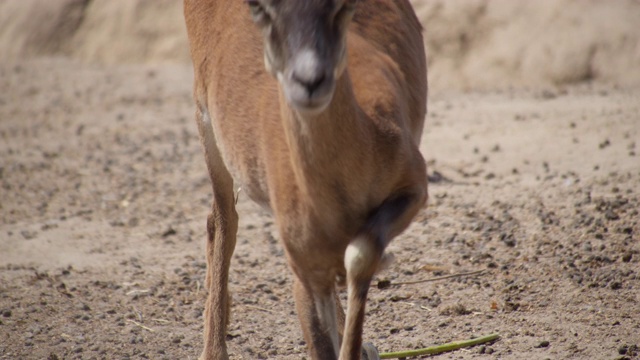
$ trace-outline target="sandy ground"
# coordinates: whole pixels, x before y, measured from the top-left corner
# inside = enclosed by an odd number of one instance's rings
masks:
[[[497,332],[502,338],[493,343],[438,356],[459,359],[640,359],[640,33],[638,0],[553,0],[536,2],[523,0],[417,0],[412,2],[424,26],[432,92],[421,150],[429,164],[431,201],[408,231],[390,246],[398,261],[379,277],[370,295],[365,336],[383,351],[410,349]],[[180,1],[171,0],[3,0],[0,9],[0,359],[197,359],[202,345],[205,222],[212,195],[193,119],[192,80]],[[233,359],[304,359],[305,349],[290,293],[291,279],[272,219],[240,193],[238,206],[241,222],[230,278],[234,298],[228,342]],[[404,283],[481,270],[479,275],[412,284]]]
[[[371,290],[365,336],[383,351],[409,349],[496,332],[502,336],[498,342],[438,356],[459,359],[591,359],[638,358],[640,342],[640,153],[640,88],[587,84],[536,91],[442,92],[432,97],[421,149],[429,163],[431,201],[408,231],[390,246],[397,262],[375,280],[399,283],[485,269],[481,275]],[[191,69],[182,65],[87,65],[61,57],[0,63],[0,359],[195,359],[200,354],[202,328],[205,222],[211,194],[192,113]],[[290,293],[291,279],[272,219],[241,195],[238,205],[241,221],[230,281],[234,299],[228,341],[233,359],[301,359],[305,349]]]

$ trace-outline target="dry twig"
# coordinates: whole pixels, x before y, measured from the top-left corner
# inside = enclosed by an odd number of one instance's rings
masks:
[[[421,283],[431,282],[461,277],[478,275],[482,274],[487,270],[479,270],[477,271],[454,274],[437,277],[426,279],[411,281],[401,282],[397,282],[393,283],[387,280],[379,281],[377,286],[381,289],[391,286],[409,285]]]
[[[133,324],[146,330],[151,332],[155,332],[156,331],[152,329],[143,325],[136,321],[129,319],[126,321],[133,323]]]

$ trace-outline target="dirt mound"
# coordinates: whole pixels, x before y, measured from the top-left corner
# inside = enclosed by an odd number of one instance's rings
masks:
[[[426,29],[426,41],[431,68],[430,79],[434,88],[482,88],[561,85],[586,81],[598,81],[626,85],[640,85],[640,28],[636,25],[640,15],[638,0],[621,0],[613,2],[594,0],[557,0],[540,2],[505,0],[478,0],[459,2],[440,0],[414,0],[415,8]],[[89,61],[109,64],[127,62],[188,62],[188,48],[182,17],[181,1],[171,0],[124,0],[102,1],[74,0],[41,1],[36,0],[5,0],[0,5],[0,52],[10,58],[46,55],[65,55]]]
[[[417,13],[426,28],[426,44],[430,59],[430,75],[434,85],[443,87],[484,88],[511,86],[543,86],[551,84],[559,85],[594,80],[625,85],[640,84],[640,29],[637,22],[640,17],[640,7],[635,0],[608,2],[592,0],[515,1],[511,0],[439,1],[417,1],[413,2]]]
[[[450,1],[434,0],[430,1],[414,1],[415,8],[426,29],[425,41],[431,67],[430,79],[434,89],[458,89],[560,85],[595,80],[627,86],[640,84],[640,29],[635,20],[640,18],[640,8],[635,0],[623,0],[615,2],[564,0],[538,2],[501,0]],[[188,48],[182,17],[182,2],[171,0],[137,0],[103,1],[69,0],[48,1],[36,0],[6,0],[0,6],[0,52],[12,57],[47,55],[65,55],[89,61],[110,64],[125,62],[188,62]]]
[[[107,64],[125,63],[184,62],[189,61],[188,47],[182,15],[182,2],[173,0],[115,0],[111,1],[65,0],[48,1],[36,0],[8,0],[0,3],[0,52],[11,59],[23,57],[60,55],[78,58],[86,61]]]

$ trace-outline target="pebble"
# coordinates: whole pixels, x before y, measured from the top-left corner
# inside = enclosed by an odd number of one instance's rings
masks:
[[[545,340],[543,341],[542,341],[537,345],[534,347],[539,348],[545,348],[549,346],[550,344],[550,342]]]
[[[181,343],[182,339],[184,339],[184,336],[180,335],[173,337],[172,342],[176,344]]]
[[[616,281],[617,282],[613,282],[610,284],[610,288],[613,290],[618,290],[622,288],[622,284],[621,283]]]
[[[617,220],[619,219],[619,215],[614,212],[613,210],[609,209],[607,209],[604,214],[606,219],[609,220]]]

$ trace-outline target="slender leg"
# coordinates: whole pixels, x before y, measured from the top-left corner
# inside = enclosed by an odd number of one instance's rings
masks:
[[[376,347],[371,343],[363,343],[362,346],[362,358],[365,360],[380,360],[380,356],[378,351]]]
[[[337,359],[337,354],[339,347],[338,322],[336,315],[336,298],[332,287],[327,287],[324,291],[316,290],[312,290],[310,286],[304,284],[301,280],[296,278],[294,285],[294,294],[297,312],[302,328],[305,340],[308,345],[310,355],[312,359],[323,360],[330,360]]]
[[[208,236],[206,249],[207,253],[207,283],[209,294],[206,302],[204,315],[205,319],[204,349],[200,359],[207,360],[227,360],[228,356],[225,341],[230,309],[230,295],[228,291],[228,278],[230,262],[235,248],[238,218],[235,208],[233,181],[223,162],[214,138],[208,113],[199,111],[196,117],[201,138],[205,152],[205,157],[213,188],[213,197],[212,212],[208,217],[207,226]]]
[[[334,294],[335,308],[336,306],[337,323],[338,331],[340,342],[341,343],[344,333],[344,328],[346,319],[346,315],[342,306],[338,291],[335,291]]]
[[[348,245],[345,254],[345,267],[347,275],[348,302],[343,340],[340,351],[340,360],[359,360],[363,353],[368,360],[377,359],[377,351],[370,344],[362,348],[362,335],[366,302],[371,280],[383,261],[384,250],[393,237],[403,230],[407,226],[426,198],[426,192],[418,191],[414,193],[405,193],[388,199],[372,214],[358,236]]]
[[[371,238],[364,236],[359,236],[350,243],[345,254],[345,265],[347,272],[347,287],[348,294],[346,318],[343,341],[340,352],[340,360],[357,360],[361,358],[362,346],[362,335],[366,303],[369,286],[383,252],[384,248],[378,246]]]

